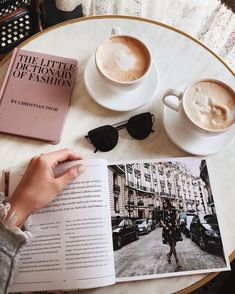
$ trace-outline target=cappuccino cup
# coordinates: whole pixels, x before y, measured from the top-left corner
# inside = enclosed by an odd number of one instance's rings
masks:
[[[190,129],[205,136],[215,136],[223,133],[231,129],[235,123],[235,93],[233,89],[221,81],[210,79],[201,80],[195,81],[188,85],[183,92],[173,89],[167,90],[162,99],[163,102],[166,106],[179,113],[179,116],[187,126]],[[173,100],[173,96],[177,98]]]
[[[135,37],[122,34],[119,28],[112,28],[111,36],[102,41],[98,46],[95,53],[95,62],[98,72],[102,77],[106,85],[113,90],[119,92],[123,92],[133,90],[140,86],[148,75],[150,71],[152,61],[151,54],[147,46],[142,41]]]

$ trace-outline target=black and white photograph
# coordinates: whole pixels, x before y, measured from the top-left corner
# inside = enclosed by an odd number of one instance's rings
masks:
[[[206,160],[199,158],[182,158],[166,161],[151,161],[108,165],[112,231],[116,278],[122,280],[132,279],[137,277],[146,278],[156,277],[208,272],[228,269],[228,264],[225,257],[222,239],[213,195]]]

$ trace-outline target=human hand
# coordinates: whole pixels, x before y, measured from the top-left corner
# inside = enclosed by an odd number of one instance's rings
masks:
[[[67,170],[64,174],[57,178],[54,175],[53,170],[59,163],[70,160],[78,160],[83,158],[80,155],[68,149],[61,150],[45,154],[32,158],[21,180],[9,201],[11,208],[5,220],[6,221],[10,218],[14,217],[14,225],[21,227],[29,215],[46,206],[72,181],[80,175],[85,169],[85,165],[77,165]]]

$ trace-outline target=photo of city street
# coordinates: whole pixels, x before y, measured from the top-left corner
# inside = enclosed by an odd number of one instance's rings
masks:
[[[108,167],[112,230],[116,278],[123,278],[173,273],[193,271],[198,272],[227,268],[224,253],[215,205],[209,178],[206,160],[197,158],[186,158],[172,161],[155,161],[110,165]]]

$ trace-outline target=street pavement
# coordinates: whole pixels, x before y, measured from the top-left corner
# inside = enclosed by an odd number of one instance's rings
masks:
[[[139,239],[123,246],[121,249],[114,251],[116,278],[127,277],[149,275],[165,273],[169,273],[177,271],[175,261],[173,255],[171,258],[171,264],[168,264],[166,255],[169,251],[169,245],[162,244],[162,228],[158,227],[147,235],[141,235]],[[187,238],[183,234],[183,241],[178,241],[176,247],[178,258],[182,266],[182,271],[187,271],[207,269],[218,268],[222,268],[226,266],[224,258],[220,255],[201,250],[199,245]]]

